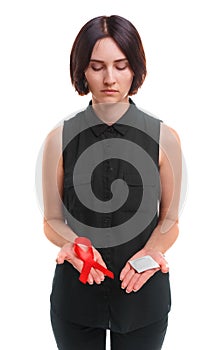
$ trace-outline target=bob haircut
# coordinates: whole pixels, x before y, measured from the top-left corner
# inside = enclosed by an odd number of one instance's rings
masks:
[[[147,73],[146,66],[146,59],[141,39],[139,33],[130,21],[118,15],[114,15],[110,16],[101,16],[93,18],[84,25],[79,32],[73,44],[70,56],[70,73],[72,85],[74,86],[79,95],[88,95],[89,90],[85,76],[85,70],[87,69],[95,43],[99,40],[108,37],[112,38],[125,55],[134,74],[132,85],[129,91],[129,95],[137,94],[136,93],[143,83]]]

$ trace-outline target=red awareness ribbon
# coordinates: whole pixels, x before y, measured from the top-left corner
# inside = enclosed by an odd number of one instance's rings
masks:
[[[113,279],[114,279],[114,275],[113,272],[107,269],[103,266],[95,261],[91,242],[88,238],[84,237],[77,237],[74,242],[74,250],[77,255],[84,263],[83,267],[81,271],[79,279],[82,283],[86,284],[91,268],[92,267],[99,270],[105,274],[103,275],[105,275]]]

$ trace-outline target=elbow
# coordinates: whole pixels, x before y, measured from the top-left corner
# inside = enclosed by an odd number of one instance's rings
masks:
[[[168,233],[169,231],[173,231],[175,234],[177,238],[179,234],[179,224],[178,220],[166,219],[162,221],[160,230],[162,234],[163,233]]]
[[[44,218],[43,223],[43,232],[45,235],[48,240],[49,238],[49,225],[48,220]]]
[[[53,228],[53,224],[52,220],[48,220],[45,218],[44,217],[43,226],[43,231],[47,239],[52,242],[52,236],[56,235],[55,234],[55,229]]]

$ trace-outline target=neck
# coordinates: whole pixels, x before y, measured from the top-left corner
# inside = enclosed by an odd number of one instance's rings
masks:
[[[92,106],[95,112],[100,119],[107,124],[110,125],[118,121],[123,114],[128,110],[129,106],[129,101],[127,102],[107,103],[93,103]]]

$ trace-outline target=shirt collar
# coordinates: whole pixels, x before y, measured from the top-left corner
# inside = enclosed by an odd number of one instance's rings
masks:
[[[90,101],[88,106],[86,115],[87,121],[92,131],[95,135],[97,137],[101,135],[106,129],[110,129],[112,127],[119,133],[123,136],[124,136],[127,131],[128,127],[127,125],[121,123],[122,116],[120,119],[120,122],[118,121],[112,124],[112,126],[107,125],[107,124],[102,121],[100,121],[98,117],[95,114],[92,108],[92,101]],[[130,105],[135,105],[135,104],[129,97],[130,107],[132,106]],[[128,109],[126,113],[124,114],[128,113],[129,109]],[[92,127],[92,120],[94,125]]]

